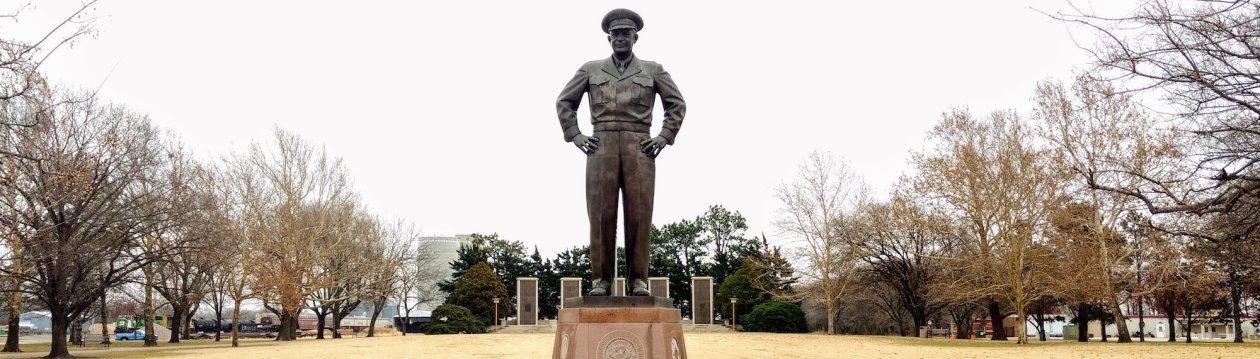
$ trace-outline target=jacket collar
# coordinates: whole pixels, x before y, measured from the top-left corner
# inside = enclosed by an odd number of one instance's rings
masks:
[[[639,73],[641,72],[641,64],[637,57],[638,56],[633,56],[624,73],[618,75],[618,72],[612,56],[611,56],[605,60],[601,70],[619,81]]]

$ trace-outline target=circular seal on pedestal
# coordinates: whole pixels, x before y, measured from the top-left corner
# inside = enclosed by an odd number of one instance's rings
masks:
[[[567,333],[562,335],[561,347],[560,348],[560,359],[567,359],[567,353],[569,346],[569,337]]]
[[[627,331],[621,330],[614,330],[604,335],[597,346],[598,350],[597,357],[601,359],[641,359],[646,357],[645,346],[639,337]]]

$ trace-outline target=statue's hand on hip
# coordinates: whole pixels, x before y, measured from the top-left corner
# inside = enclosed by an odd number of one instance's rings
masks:
[[[582,134],[577,134],[574,138],[572,142],[579,150],[588,155],[595,153],[599,146],[600,139],[596,137],[586,136]]]
[[[650,158],[656,158],[667,144],[667,140],[660,136],[657,136],[652,138],[643,140],[639,143],[643,152]]]

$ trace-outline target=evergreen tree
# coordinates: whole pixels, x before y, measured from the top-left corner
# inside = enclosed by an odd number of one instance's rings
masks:
[[[763,289],[774,285],[768,283],[772,280],[765,269],[760,267],[750,259],[746,259],[737,271],[728,277],[719,287],[715,297],[715,311],[725,318],[729,318],[731,311],[730,298],[737,298],[736,311],[737,315],[750,313],[753,308],[772,299],[771,293]]]
[[[486,262],[475,264],[466,274],[455,281],[454,289],[447,299],[446,304],[452,304],[466,308],[483,321],[483,325],[492,325],[495,311],[492,298],[501,298],[498,313],[500,317],[511,316],[514,308],[509,300],[505,300],[508,296],[508,291],[491,267]]]
[[[463,276],[475,264],[485,262],[491,267],[508,291],[507,301],[514,301],[516,296],[516,281],[518,277],[529,277],[537,275],[536,268],[531,267],[525,251],[525,245],[519,241],[510,241],[502,239],[496,234],[485,235],[481,234],[472,234],[469,243],[461,245],[457,253],[457,259],[450,264],[453,272],[451,280],[444,281],[439,283],[439,289],[448,294],[454,290],[455,280]]]
[[[580,246],[571,248],[557,253],[555,258],[551,262],[551,268],[556,274],[558,283],[559,278],[572,277],[581,278],[583,290],[588,290],[591,286],[591,264],[589,254],[589,246]],[[557,295],[557,305],[558,303],[558,293]]]
[[[652,238],[650,266],[649,270],[652,276],[669,277],[670,281],[669,289],[670,297],[674,299],[675,306],[680,310],[683,317],[691,317],[691,277],[705,274],[706,264],[704,260],[707,244],[700,236],[700,227],[693,222],[685,219],[678,222],[671,223],[658,227],[654,226],[652,230]]]
[[[556,270],[552,267],[552,261],[543,259],[537,247],[535,247],[534,252],[530,257],[529,265],[531,266],[531,270],[538,279],[538,313],[540,318],[547,319],[555,319],[558,313],[560,302],[559,298],[560,278]]]
[[[735,272],[740,268],[744,257],[757,254],[760,250],[758,242],[753,238],[744,238],[744,232],[747,228],[746,220],[738,211],[732,212],[719,205],[712,205],[705,213],[697,217],[694,222],[699,228],[701,241],[710,247],[711,256],[706,267],[705,274],[714,278],[715,285],[719,286],[727,277]]]

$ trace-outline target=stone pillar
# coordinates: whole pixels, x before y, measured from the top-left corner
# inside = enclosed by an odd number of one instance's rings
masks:
[[[669,291],[669,277],[651,277],[649,280],[649,290],[652,296],[666,298],[670,298]]]
[[[626,280],[622,277],[618,277],[614,279],[612,291],[612,296],[625,296]]]
[[[561,286],[560,287],[560,297],[561,309],[563,309],[565,299],[583,296],[582,295],[582,279],[575,277],[565,277],[560,279]]]
[[[537,325],[538,315],[538,279],[533,277],[519,277],[517,280],[517,325]]]
[[[692,281],[691,285],[692,293],[691,304],[693,324],[700,325],[704,325],[713,324],[713,277],[692,277]]]

